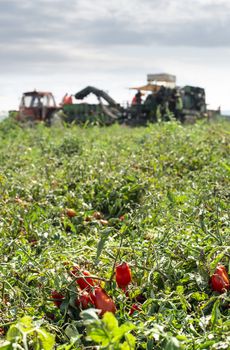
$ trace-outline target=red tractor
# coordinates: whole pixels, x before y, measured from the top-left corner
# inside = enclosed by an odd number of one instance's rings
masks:
[[[29,121],[36,122],[43,121],[47,123],[47,124],[51,124],[51,121],[54,115],[60,108],[57,107],[53,94],[50,92],[41,92],[35,90],[31,92],[27,92],[23,93],[21,101],[19,107],[19,112],[17,113],[16,120],[24,122]]]

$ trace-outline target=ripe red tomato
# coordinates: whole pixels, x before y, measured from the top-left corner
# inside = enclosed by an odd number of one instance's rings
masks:
[[[77,276],[85,275],[76,279],[76,283],[77,283],[81,290],[85,290],[89,292],[91,289],[91,287],[95,285],[95,280],[94,282],[92,278],[89,277],[89,279],[88,276],[92,275],[86,270],[81,271],[79,267],[77,266],[75,266],[72,271],[73,274]],[[87,278],[85,278],[86,276]]]
[[[82,291],[78,297],[75,302],[76,306],[80,307],[82,309],[87,309],[89,306],[89,304],[93,304],[93,302],[91,298],[89,293],[85,291]]]
[[[125,262],[122,263],[116,267],[116,281],[119,287],[123,289],[124,290],[126,290],[126,288],[131,281],[132,277],[131,271],[128,264]]]
[[[55,290],[54,289],[51,293],[51,298],[55,300],[53,301],[55,305],[56,305],[59,309],[62,303],[62,299],[64,299],[64,296],[62,294]]]
[[[140,305],[136,304],[133,304],[131,307],[129,314],[130,316],[136,311],[141,311],[141,309]]]
[[[70,218],[75,217],[77,214],[75,210],[73,209],[67,208],[66,211],[66,215]]]
[[[109,297],[105,291],[100,287],[96,287],[91,295],[95,308],[101,310],[100,315],[103,315],[106,311],[114,313],[116,312],[116,307],[114,302],[111,297]]]
[[[226,290],[230,289],[230,280],[227,272],[225,266],[221,265],[219,265],[216,269],[214,273],[211,277],[211,286],[213,290],[219,292],[219,293],[223,293]]]

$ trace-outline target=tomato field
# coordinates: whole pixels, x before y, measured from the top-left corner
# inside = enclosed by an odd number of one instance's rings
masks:
[[[50,128],[40,124],[33,128],[23,128],[8,119],[0,123],[0,246],[1,250],[0,271],[0,349],[53,349],[66,350],[71,349],[172,350],[229,349],[230,339],[230,238],[229,225],[230,123],[225,121],[207,122],[201,121],[194,125],[181,126],[177,121],[135,128],[114,125],[108,128],[98,127],[58,126]]]

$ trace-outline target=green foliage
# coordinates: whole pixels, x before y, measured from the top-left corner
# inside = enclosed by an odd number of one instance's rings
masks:
[[[209,283],[210,277],[220,262],[230,271],[229,196],[229,163],[230,123],[220,121],[208,124],[201,122],[195,125],[183,126],[175,122],[162,123],[142,128],[130,128],[114,125],[108,128],[68,126],[48,128],[41,124],[33,128],[21,128],[10,118],[0,123],[0,250],[0,321],[1,349],[12,349],[12,342],[18,342],[18,348],[40,349],[56,348],[60,350],[92,350],[96,347],[108,349],[178,349],[195,350],[206,349],[215,350],[228,348],[230,340],[229,305],[229,291],[221,294],[212,291]],[[91,309],[82,313],[76,302],[79,292],[70,270],[77,264],[95,276],[118,307],[115,316],[107,314],[101,319]],[[132,271],[132,281],[126,294],[115,285],[114,267],[122,261],[128,261]],[[56,307],[50,296],[53,289],[64,295],[60,308]],[[76,215],[71,218],[66,213],[66,208],[74,209]],[[133,304],[139,307],[131,313]]]
[[[110,350],[134,350],[135,348],[136,339],[130,332],[134,330],[135,326],[131,323],[127,322],[119,326],[117,320],[113,314],[109,312],[106,312],[101,320],[95,315],[92,320],[92,310],[88,318],[89,311],[84,311],[83,316],[87,325],[87,332],[88,340],[93,341],[96,343],[101,345],[101,349]]]
[[[27,350],[31,348],[35,350],[50,350],[54,349],[55,340],[53,335],[46,331],[37,323],[37,325],[32,322],[32,318],[24,316],[18,323],[11,325],[7,333],[6,338],[7,340],[0,345],[1,350],[5,349],[6,350],[21,349]]]

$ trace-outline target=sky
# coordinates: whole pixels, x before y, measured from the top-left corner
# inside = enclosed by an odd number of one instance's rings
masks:
[[[52,91],[58,104],[66,92],[73,94],[88,85],[92,85],[104,90],[120,103],[130,100],[134,92],[129,87],[145,84],[148,73],[168,73],[176,75],[178,86],[191,85],[205,87],[208,107],[214,109],[220,106],[222,110],[230,110],[230,0],[83,0],[0,0],[0,110],[17,109],[23,91],[38,90]]]

